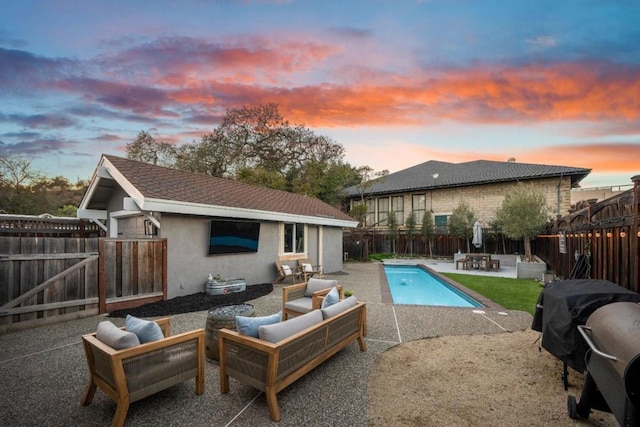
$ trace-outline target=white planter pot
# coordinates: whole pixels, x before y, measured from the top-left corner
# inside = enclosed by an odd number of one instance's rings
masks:
[[[516,264],[517,278],[529,278],[538,280],[542,280],[544,275],[547,270],[546,263],[536,256],[534,256],[537,262],[522,262],[519,255],[516,260]]]

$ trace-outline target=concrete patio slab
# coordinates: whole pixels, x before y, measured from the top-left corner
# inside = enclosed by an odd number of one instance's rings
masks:
[[[324,277],[335,278],[367,305],[368,323],[367,352],[360,352],[355,342],[277,395],[283,412],[280,426],[319,425],[342,425],[367,426],[366,393],[368,374],[378,356],[393,345],[420,338],[446,335],[491,334],[529,328],[533,317],[527,313],[486,309],[482,315],[470,309],[386,304],[381,303],[380,263],[346,263],[344,273]],[[116,405],[99,389],[91,406],[83,407],[80,402],[88,377],[80,336],[95,330],[104,315],[0,335],[0,412],[2,425],[77,426],[110,425]],[[229,394],[220,394],[218,365],[207,361],[205,368],[205,394],[195,396],[195,385],[193,379],[130,405],[126,421],[127,426],[187,425],[192,426],[250,426],[272,425],[264,395],[257,390],[231,379]],[[207,311],[170,316],[172,332],[177,333],[206,327]],[[256,315],[265,315],[280,311],[282,286],[277,286],[270,294],[248,302],[254,305]],[[445,268],[444,262],[428,265],[432,268]],[[115,324],[122,325],[124,319],[110,318]]]

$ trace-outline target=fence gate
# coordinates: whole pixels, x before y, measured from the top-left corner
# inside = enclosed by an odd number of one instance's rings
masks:
[[[28,237],[0,236],[0,333],[50,323],[94,315],[118,309],[135,307],[146,303],[166,299],[166,254],[167,244],[166,239],[127,240],[119,239],[54,237]]]

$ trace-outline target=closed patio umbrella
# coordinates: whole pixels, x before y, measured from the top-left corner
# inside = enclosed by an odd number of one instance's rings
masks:
[[[473,236],[472,243],[476,248],[480,248],[482,245],[482,227],[479,221],[474,222],[473,231]]]

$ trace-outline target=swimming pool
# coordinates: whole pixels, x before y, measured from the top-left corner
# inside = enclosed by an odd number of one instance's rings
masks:
[[[396,304],[429,305],[457,307],[483,307],[483,305],[468,295],[445,282],[436,276],[417,266],[413,265],[385,265],[384,268],[393,302]]]

